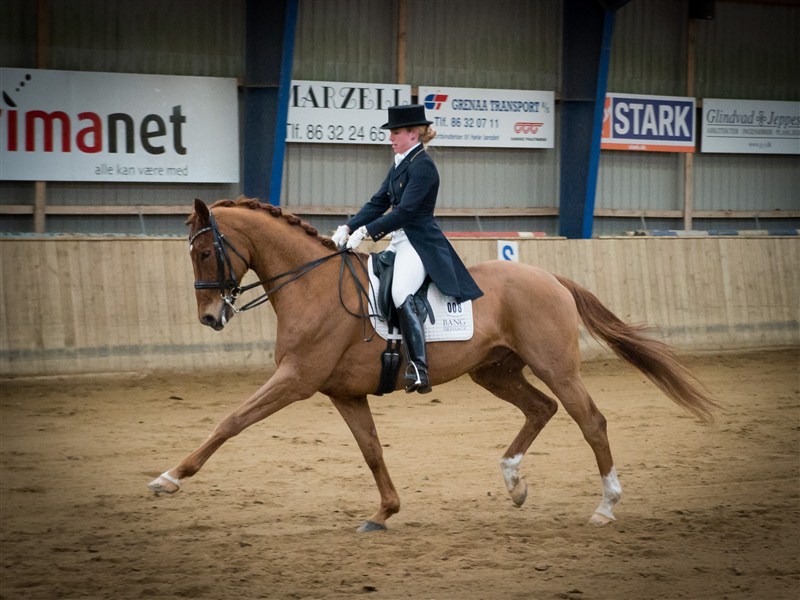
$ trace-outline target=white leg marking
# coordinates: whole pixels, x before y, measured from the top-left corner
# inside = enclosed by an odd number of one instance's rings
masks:
[[[165,472],[161,474],[161,477],[165,479],[179,488],[181,487],[181,483],[179,479],[172,477],[169,473],[169,471],[165,471]]]
[[[515,506],[520,507],[525,502],[527,495],[527,484],[524,479],[519,476],[519,465],[524,455],[518,454],[510,458],[505,458],[501,459],[501,467],[505,483],[512,500]]]
[[[622,491],[615,468],[613,466],[609,473],[602,477],[603,494],[602,499],[595,513],[603,516],[611,520],[615,519],[612,508],[620,501]]]
[[[169,474],[168,470],[148,484],[148,488],[157,493],[162,493],[173,494],[181,489],[181,481]]]
[[[510,493],[519,482],[519,466],[523,457],[523,454],[518,454],[510,458],[503,458],[500,462],[503,475],[506,486]]]

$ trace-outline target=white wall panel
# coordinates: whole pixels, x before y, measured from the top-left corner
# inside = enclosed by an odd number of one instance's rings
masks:
[[[192,270],[185,239],[42,238],[0,239],[0,371],[5,376],[98,372],[263,366],[273,361],[277,322],[270,304],[239,315],[220,333],[201,325],[197,319]],[[800,294],[800,242],[797,238],[725,239],[628,238],[605,240],[519,240],[519,260],[565,276],[589,288],[617,315],[630,322],[648,322],[659,327],[654,335],[684,351],[710,351],[799,346],[797,298]],[[468,266],[497,257],[496,240],[460,240],[453,244]],[[18,281],[26,281],[26,302],[19,302]],[[587,337],[582,344],[583,353],[598,349]]]

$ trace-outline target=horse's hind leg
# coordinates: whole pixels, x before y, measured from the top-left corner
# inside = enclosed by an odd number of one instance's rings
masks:
[[[606,419],[597,408],[585,387],[579,373],[566,376],[555,377],[546,383],[562,403],[569,414],[575,420],[594,453],[601,476],[603,493],[600,504],[588,522],[599,526],[607,524],[615,519],[613,509],[620,499],[622,492],[614,465],[607,434]]]
[[[399,511],[401,502],[389,475],[388,470],[383,459],[383,451],[379,440],[371,411],[366,397],[344,398],[330,398],[350,429],[361,450],[365,460],[373,475],[379,491],[381,500],[378,511],[357,529],[361,532],[380,530],[386,529],[385,522],[388,518]]]
[[[501,468],[506,485],[514,505],[521,506],[527,497],[527,483],[519,474],[519,465],[524,455],[534,440],[557,410],[557,402],[528,383],[522,371],[524,363],[517,355],[509,353],[505,358],[481,366],[469,373],[473,380],[496,396],[512,404],[521,410],[525,416],[525,423],[509,447],[501,460]]]

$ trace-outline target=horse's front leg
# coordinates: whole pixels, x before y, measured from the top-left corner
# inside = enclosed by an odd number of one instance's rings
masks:
[[[309,377],[303,377],[290,368],[279,368],[271,378],[239,407],[220,422],[205,442],[185,458],[175,467],[165,472],[147,485],[151,490],[158,493],[176,493],[181,487],[182,479],[195,475],[213,454],[218,449],[229,439],[237,435],[251,425],[271,415],[294,402],[310,397],[317,389],[310,387]]]
[[[382,447],[379,440],[373,418],[366,396],[351,398],[330,398],[350,429],[361,450],[367,464],[373,473],[380,495],[380,505],[378,511],[357,529],[361,532],[380,530],[386,529],[385,522],[388,518],[399,511],[400,507],[399,497],[390,477],[384,461]]]

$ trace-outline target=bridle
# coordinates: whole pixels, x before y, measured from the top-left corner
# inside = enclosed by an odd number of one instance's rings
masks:
[[[211,232],[213,236],[213,244],[217,265],[217,281],[195,281],[194,285],[195,289],[219,289],[223,290],[230,289],[234,298],[241,294],[242,290],[239,286],[233,270],[231,260],[226,248],[228,248],[247,265],[246,260],[224,236],[219,230],[216,220],[209,211],[209,225],[200,229],[189,237],[188,242],[191,249],[195,239],[202,234]],[[225,268],[226,264],[230,275],[229,279],[225,280]]]
[[[240,259],[248,270],[249,265],[243,256],[220,231],[213,213],[209,210],[209,225],[200,229],[189,236],[188,240],[190,248],[197,237],[206,233],[211,233],[213,237],[213,245],[217,266],[217,280],[194,281],[195,290],[208,289],[220,289],[220,296],[235,314],[249,310],[266,302],[272,294],[324,263],[338,256],[343,259],[339,275],[339,293],[340,301],[349,314],[364,319],[364,327],[366,331],[366,320],[370,317],[368,307],[363,301],[370,296],[358,277],[351,257],[355,257],[364,274],[368,273],[366,267],[354,252],[344,249],[303,264],[295,268],[275,276],[265,281],[260,280],[242,287],[235,275],[228,249]],[[345,265],[351,274],[359,296],[359,313],[354,313],[345,305],[342,290]],[[235,301],[243,293],[259,286],[267,286],[279,281],[275,286],[268,288],[266,292],[238,308],[235,305]],[[225,276],[226,267],[229,274],[227,280]]]

